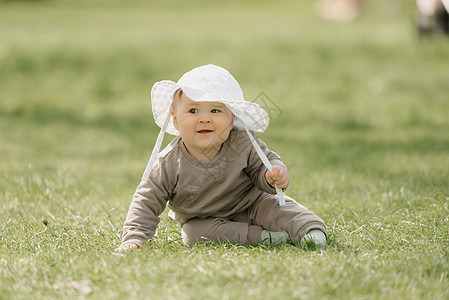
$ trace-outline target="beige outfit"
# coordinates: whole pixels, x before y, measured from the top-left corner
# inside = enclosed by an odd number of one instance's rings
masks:
[[[298,242],[310,229],[319,229],[326,233],[324,222],[317,216],[287,196],[287,205],[280,207],[277,202],[274,188],[269,185],[265,178],[266,169],[247,136],[246,132],[233,129],[216,156],[212,160],[205,162],[198,161],[188,153],[180,136],[176,137],[158,156],[147,181],[142,181],[134,194],[124,226],[122,244],[133,243],[142,246],[144,242],[151,239],[159,222],[159,216],[164,210],[167,204],[182,226],[183,241],[187,244],[209,240],[237,242],[243,244],[260,242],[260,234],[263,229],[271,231],[288,231],[291,241]],[[269,150],[261,140],[254,136],[257,142],[272,164],[287,169],[277,154]]]

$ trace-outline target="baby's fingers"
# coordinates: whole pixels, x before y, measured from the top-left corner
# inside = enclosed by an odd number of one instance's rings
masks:
[[[271,178],[275,181],[280,179],[282,174],[281,174],[283,170],[282,169],[282,168],[278,166],[274,166],[273,165],[271,173],[270,171],[269,173],[271,174],[269,174]]]
[[[285,189],[287,187],[288,183],[288,176],[284,176],[275,182],[277,186],[281,189]]]
[[[280,167],[278,166],[273,166],[271,177],[271,178],[278,187],[282,189],[286,188],[289,180],[287,172]]]

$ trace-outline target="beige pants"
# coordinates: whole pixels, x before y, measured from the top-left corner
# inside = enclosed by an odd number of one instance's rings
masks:
[[[184,244],[191,244],[210,241],[219,242],[229,242],[242,244],[256,244],[260,243],[261,233],[263,229],[270,231],[285,231],[290,235],[290,240],[294,243],[298,243],[305,234],[312,229],[320,229],[327,235],[326,227],[323,220],[291,198],[286,196],[286,206],[279,206],[275,195],[267,195],[263,197],[247,210],[231,216],[227,218],[209,218],[203,219],[195,218],[185,223],[182,227],[182,235]]]

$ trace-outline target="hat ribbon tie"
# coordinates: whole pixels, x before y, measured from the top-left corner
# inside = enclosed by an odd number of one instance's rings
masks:
[[[171,115],[171,110],[168,110],[168,115],[165,120],[163,126],[162,126],[157,138],[156,143],[154,147],[148,163],[142,178],[142,181],[146,182],[149,178],[150,173],[156,158],[158,154],[162,144],[165,132],[167,128]]]
[[[272,165],[265,154],[262,150],[249,131],[245,125],[241,122],[245,129],[250,139],[250,140],[258,155],[267,169],[271,172],[272,170]],[[277,192],[277,198],[280,206],[284,206],[285,204],[285,200],[283,191],[275,184],[276,194]]]

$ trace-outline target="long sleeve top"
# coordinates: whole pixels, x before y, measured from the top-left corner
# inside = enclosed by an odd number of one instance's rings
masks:
[[[164,150],[160,152],[152,169],[148,181],[142,181],[137,188],[131,203],[124,226],[122,244],[133,243],[142,246],[144,242],[152,238],[160,221],[159,216],[168,204],[169,208],[176,214],[176,218],[182,224],[193,218],[221,217],[225,218],[245,210],[257,201],[263,193],[276,194],[275,189],[267,183],[265,176],[266,169],[251,143],[245,131],[233,129],[216,156],[211,161],[199,161],[189,154],[180,136],[175,137]],[[280,166],[287,171],[279,155],[268,149],[264,142],[252,134],[272,165]]]

